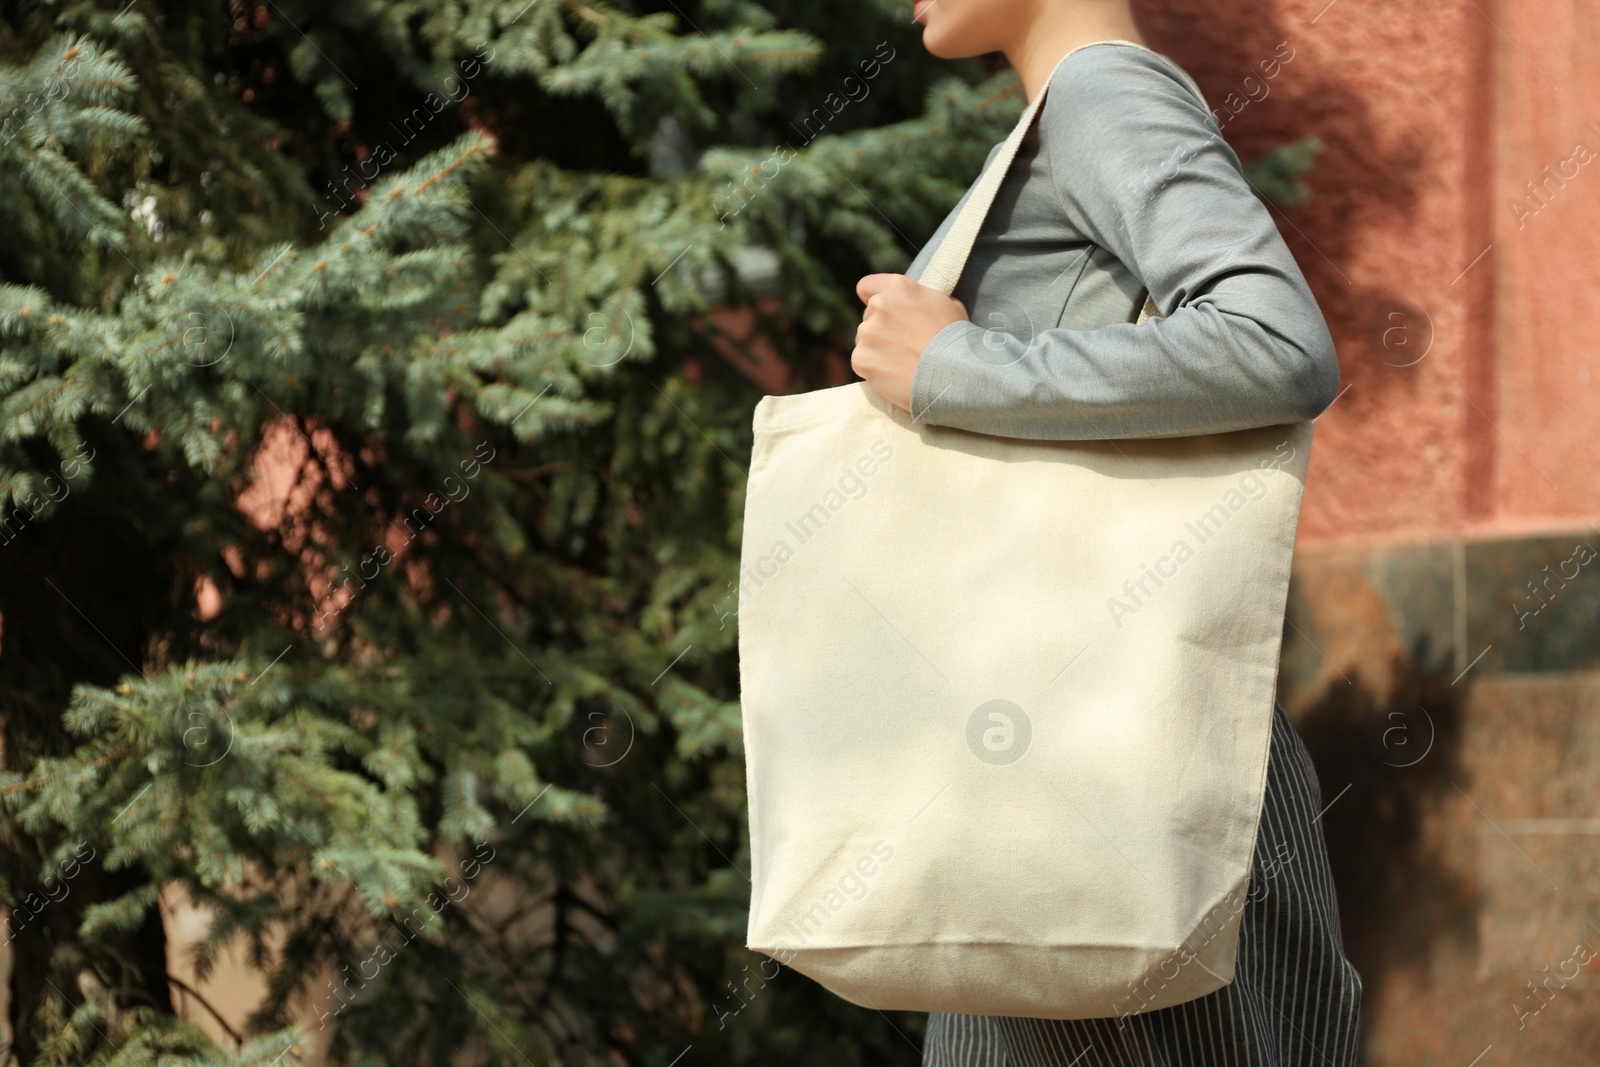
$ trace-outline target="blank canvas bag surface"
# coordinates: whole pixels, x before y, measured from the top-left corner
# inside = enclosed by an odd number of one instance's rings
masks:
[[[739,651],[752,865],[747,945],[808,975],[845,999],[870,1008],[1058,1018],[1115,1017],[1189,1001],[1231,982],[1263,792],[1291,557],[1312,434],[1311,422],[1195,437],[1052,442],[1006,438],[926,424],[860,382],[758,402],[742,535]],[[948,295],[1017,146],[1045,96],[1040,91],[977,186],[920,280]]]

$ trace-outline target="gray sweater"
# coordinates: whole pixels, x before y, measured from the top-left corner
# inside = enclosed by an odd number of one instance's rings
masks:
[[[1317,416],[1339,393],[1339,370],[1332,338],[1308,285],[1263,203],[1256,197],[1193,80],[1166,57],[1127,42],[1106,42],[1069,55],[1054,72],[1045,101],[999,190],[954,293],[971,317],[943,327],[921,352],[911,388],[911,413],[919,421],[1001,436],[1061,440],[1183,436],[1294,422]],[[906,270],[917,279],[970,193],[969,189]],[[1165,317],[1136,322],[1146,287]]]

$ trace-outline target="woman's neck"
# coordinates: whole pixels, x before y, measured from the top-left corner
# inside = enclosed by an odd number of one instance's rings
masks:
[[[1002,50],[1012,67],[1018,72],[1027,100],[1033,101],[1058,62],[1074,48],[1101,40],[1126,40],[1148,47],[1125,4],[1095,4],[1090,15],[1078,4],[1045,5],[1039,18],[1026,27],[1020,40]]]

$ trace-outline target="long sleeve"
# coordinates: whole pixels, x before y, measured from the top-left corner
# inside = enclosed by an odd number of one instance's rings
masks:
[[[1166,317],[1083,330],[1054,328],[1024,339],[962,320],[944,327],[923,349],[914,375],[910,410],[920,421],[1002,436],[1062,440],[1184,436],[1301,421],[1318,415],[1338,395],[1339,369],[1331,335],[1302,273],[1199,96],[1164,58],[1139,47],[1109,44],[1074,53],[1056,70],[1036,122],[1060,209],[1079,234],[1110,252],[1146,287]]]

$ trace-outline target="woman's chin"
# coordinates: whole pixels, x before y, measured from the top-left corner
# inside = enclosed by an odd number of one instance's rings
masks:
[[[940,28],[936,25],[923,27],[922,41],[925,51],[937,58],[948,60],[967,58],[978,53],[971,50],[955,35],[941,32]]]

